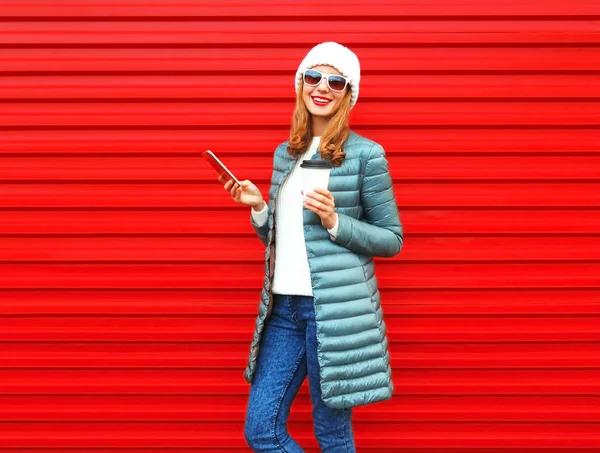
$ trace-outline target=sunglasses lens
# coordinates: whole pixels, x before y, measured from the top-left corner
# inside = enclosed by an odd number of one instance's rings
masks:
[[[304,75],[304,79],[305,83],[312,86],[317,85],[319,84],[322,78],[322,74],[318,72],[313,70],[307,70]]]
[[[346,79],[340,76],[332,75],[330,75],[328,80],[330,88],[333,90],[338,91],[343,91],[346,86]]]

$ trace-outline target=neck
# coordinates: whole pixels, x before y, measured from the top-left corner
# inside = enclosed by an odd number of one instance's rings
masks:
[[[311,120],[312,135],[315,136],[322,136],[324,132],[329,121],[329,118],[320,116],[315,116],[313,115]]]

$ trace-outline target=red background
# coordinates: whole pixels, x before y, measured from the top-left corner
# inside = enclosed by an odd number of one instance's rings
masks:
[[[294,100],[294,73],[302,57],[316,43],[332,39],[352,47],[362,62],[360,101],[352,112],[353,129],[381,143],[386,149],[405,232],[405,248],[397,258],[376,260],[389,337],[396,390],[393,400],[354,410],[358,452],[480,452],[509,447],[513,451],[600,451],[600,104],[600,4],[596,1],[417,1],[270,2],[0,0],[0,451],[4,453],[124,452],[247,452],[242,432],[248,387],[242,377],[258,307],[263,271],[263,247],[250,228],[249,209],[234,204],[200,156],[206,148],[215,151],[240,178],[253,180],[267,195],[274,147],[286,139]],[[310,453],[317,451],[310,422],[310,405],[305,385],[294,407],[289,428]]]

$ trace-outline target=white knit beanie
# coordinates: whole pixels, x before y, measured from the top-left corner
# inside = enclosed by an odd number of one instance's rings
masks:
[[[355,105],[358,98],[360,77],[360,66],[358,58],[350,49],[340,44],[333,42],[324,42],[313,47],[301,62],[296,73],[295,84],[296,93],[297,93],[305,70],[318,65],[329,65],[338,70],[341,74],[347,78],[351,87],[351,99],[350,106],[351,108]]]

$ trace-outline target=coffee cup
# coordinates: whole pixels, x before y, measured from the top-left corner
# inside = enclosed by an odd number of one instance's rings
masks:
[[[302,170],[302,187],[304,196],[302,197],[306,200],[308,191],[309,192],[316,188],[320,188],[327,189],[328,187],[330,173],[332,166],[331,162],[327,160],[303,160],[300,166]]]

